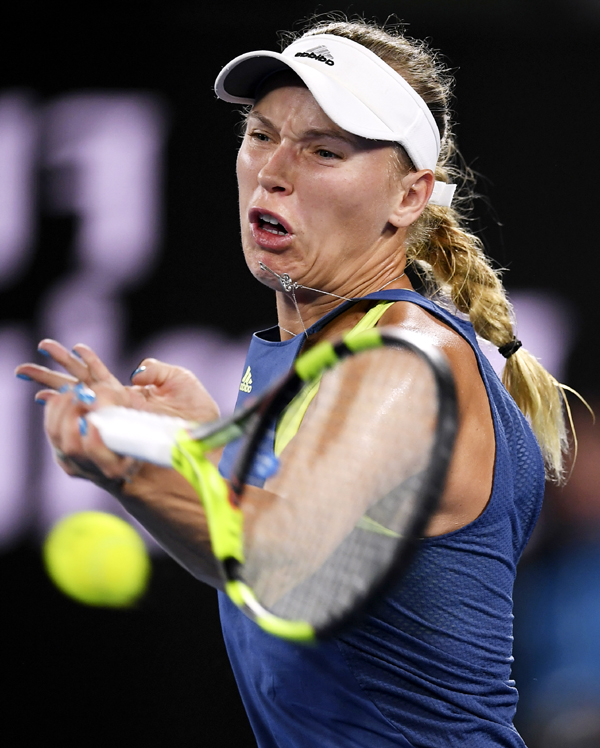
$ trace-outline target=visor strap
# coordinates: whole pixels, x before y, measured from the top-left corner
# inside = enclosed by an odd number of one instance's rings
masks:
[[[456,189],[456,185],[439,181],[435,181],[434,188],[429,201],[430,204],[446,207],[450,207]]]

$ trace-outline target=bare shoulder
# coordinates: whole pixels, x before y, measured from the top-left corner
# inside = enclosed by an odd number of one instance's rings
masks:
[[[475,356],[469,343],[453,329],[422,308],[409,302],[397,302],[387,310],[379,322],[379,326],[395,326],[405,330],[413,331],[425,336],[429,342],[444,353],[450,363],[458,388],[459,380],[472,378],[481,381]]]
[[[398,302],[388,309],[379,322],[380,326],[390,325],[422,334],[446,356],[454,377],[458,401],[459,429],[446,487],[440,505],[427,530],[426,535],[438,535],[458,529],[477,518],[485,508],[491,493],[495,453],[495,438],[488,395],[482,380],[475,355],[469,343],[454,330],[422,308],[408,302]]]

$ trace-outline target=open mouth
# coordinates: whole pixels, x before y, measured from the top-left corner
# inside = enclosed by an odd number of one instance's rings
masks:
[[[279,218],[272,214],[258,209],[251,210],[250,220],[257,228],[276,236],[287,236],[290,232],[289,227],[283,224]]]
[[[275,235],[285,235],[288,233],[281,223],[272,216],[268,214],[260,214],[258,217],[258,227],[264,230]]]

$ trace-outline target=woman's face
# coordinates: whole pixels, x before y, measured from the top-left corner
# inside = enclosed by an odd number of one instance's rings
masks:
[[[246,261],[254,276],[274,288],[279,288],[277,280],[258,266],[260,261],[279,274],[287,273],[294,281],[323,290],[343,292],[362,287],[387,262],[393,251],[397,252],[399,229],[389,221],[404,191],[392,157],[393,145],[360,139],[339,128],[326,116],[306,87],[287,77],[290,83],[273,88],[260,99],[249,114],[246,131],[237,161],[242,241]]]

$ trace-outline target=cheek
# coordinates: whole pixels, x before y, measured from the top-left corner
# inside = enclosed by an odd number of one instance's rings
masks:
[[[374,232],[379,233],[387,224],[390,213],[390,194],[380,180],[367,178],[362,174],[344,180],[333,185],[326,185],[324,189],[320,191],[320,208],[323,213],[330,215],[332,220],[342,225],[350,232],[363,234]]]
[[[257,181],[253,180],[252,173],[249,167],[248,158],[240,152],[238,156],[236,169],[238,189],[238,204],[241,234],[243,245],[248,237],[250,230],[248,218],[248,212]]]
[[[236,173],[238,185],[238,189],[241,196],[242,189],[247,180],[248,167],[247,166],[247,156],[243,152],[241,148],[238,152],[236,163]]]
[[[258,180],[258,174],[260,170],[260,165],[256,163],[256,159],[251,156],[243,144],[238,153],[236,163],[236,172],[240,196],[249,189],[253,189],[256,185]]]

